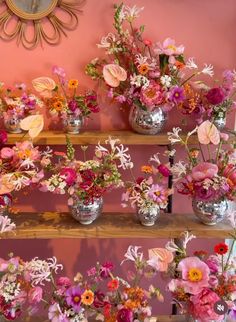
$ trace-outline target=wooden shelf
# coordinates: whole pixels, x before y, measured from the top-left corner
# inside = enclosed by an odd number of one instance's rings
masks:
[[[93,131],[83,132],[80,134],[73,135],[69,135],[71,142],[75,145],[80,145],[97,144],[99,141],[104,144],[110,135],[113,138],[120,138],[121,143],[131,145],[167,145],[171,143],[168,140],[167,134],[149,135],[143,135],[135,133],[131,131],[125,131]],[[36,145],[62,145],[66,143],[65,133],[58,131],[42,131],[38,137],[33,140]],[[8,144],[13,144],[18,141],[22,140],[24,134],[8,134]],[[197,143],[197,139],[193,136],[189,141],[192,145]],[[27,134],[24,139],[28,138]]]
[[[47,212],[43,213],[22,213],[14,215],[10,215],[17,227],[15,231],[0,235],[4,239],[25,239],[42,238],[46,239],[55,238],[178,238],[181,232],[188,230],[198,237],[207,238],[230,238],[229,234],[233,232],[227,222],[223,222],[215,226],[207,226],[200,223],[194,215],[186,214],[162,214],[156,224],[151,227],[144,227],[138,222],[133,214],[105,213],[100,216],[95,222],[87,226],[81,225],[72,218],[69,213],[64,213]]]

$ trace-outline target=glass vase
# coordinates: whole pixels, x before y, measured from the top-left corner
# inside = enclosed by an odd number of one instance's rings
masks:
[[[103,198],[96,198],[91,202],[85,203],[82,201],[78,199],[74,199],[74,204],[71,206],[69,206],[70,212],[73,218],[79,222],[84,225],[88,225],[90,224],[98,218],[102,212],[103,204]]]
[[[150,135],[154,135],[160,133],[164,127],[166,123],[167,119],[167,114],[162,110],[161,106],[156,108],[152,111],[143,110],[143,109],[134,105],[133,105],[130,110],[129,117],[129,122],[132,129],[136,132],[142,134]]]

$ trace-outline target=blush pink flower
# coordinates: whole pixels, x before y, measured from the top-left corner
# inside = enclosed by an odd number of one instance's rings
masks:
[[[15,153],[14,154],[14,150],[8,147],[5,147],[1,149],[0,154],[1,158],[4,159],[12,159]]]
[[[204,287],[208,287],[209,286],[209,282],[210,270],[206,263],[202,261],[197,257],[187,257],[180,261],[178,268],[181,271],[182,275],[182,280],[183,278],[185,292],[195,295],[200,293]]]
[[[199,164],[192,169],[192,175],[191,173],[192,178],[196,181],[201,181],[207,178],[210,179],[217,175],[218,171],[218,166],[214,164],[207,162],[203,162]]]
[[[203,289],[200,293],[193,296],[191,296],[190,301],[191,301],[190,310],[191,314],[193,315],[195,319],[198,319],[202,322],[208,322],[213,320],[216,321],[220,321],[224,320],[224,315],[219,315],[215,312],[214,308],[214,304],[218,301],[221,300],[219,296],[214,292],[209,289]]]
[[[163,43],[164,44],[158,44],[159,49],[158,52],[162,54],[169,55],[167,56],[179,55],[183,54],[184,50],[184,46],[183,45],[177,46],[176,47],[175,40],[174,40],[170,38],[166,38]]]
[[[165,203],[167,200],[168,195],[165,187],[161,186],[157,184],[153,184],[155,185],[152,185],[148,193],[148,197],[154,201],[155,202],[159,204]]]
[[[220,133],[214,124],[207,120],[206,120],[199,126],[197,131],[198,137],[199,142],[202,144],[206,144],[213,143],[214,145],[218,145],[220,142]]]
[[[31,289],[30,290],[28,294],[29,302],[29,303],[34,304],[35,304],[39,303],[42,299],[42,297],[43,291],[41,287],[37,286],[38,287],[35,287]]]
[[[228,164],[225,168],[223,172],[223,176],[224,176],[230,180],[235,186],[236,184],[236,170],[234,165],[232,164]]]
[[[163,92],[161,86],[153,81],[152,80],[147,88],[142,88],[140,96],[140,99],[143,105],[147,107],[147,109],[151,110],[155,108],[155,107],[159,105],[164,101],[164,97]]]

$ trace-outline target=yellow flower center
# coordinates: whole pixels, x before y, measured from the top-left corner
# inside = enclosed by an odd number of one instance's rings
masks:
[[[200,270],[197,268],[191,268],[188,273],[188,277],[191,282],[198,282],[202,280],[202,274],[201,270]]]
[[[79,296],[75,296],[74,298],[74,302],[77,303],[80,301],[80,297]]]
[[[156,91],[154,89],[150,89],[146,91],[146,96],[149,98],[154,98],[156,94]]]
[[[172,50],[176,51],[176,46],[172,45],[168,45],[167,47],[168,49],[172,49]]]
[[[159,197],[161,194],[161,192],[159,191],[157,191],[156,190],[155,195]]]
[[[177,91],[175,94],[175,97],[179,97],[179,93]]]

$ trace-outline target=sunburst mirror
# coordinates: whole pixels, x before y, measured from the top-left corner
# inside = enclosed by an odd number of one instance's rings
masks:
[[[18,44],[22,43],[24,47],[31,50],[40,44],[42,45],[44,41],[51,45],[56,45],[60,42],[62,33],[66,36],[66,31],[75,29],[78,24],[78,14],[82,12],[81,8],[85,1],[86,0],[16,0],[0,0],[0,4],[3,9],[0,13],[0,38],[4,40],[11,40],[16,38]]]

